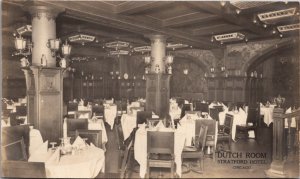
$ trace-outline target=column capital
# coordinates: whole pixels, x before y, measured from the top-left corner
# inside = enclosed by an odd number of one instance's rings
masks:
[[[25,6],[23,9],[29,12],[31,16],[32,20],[33,18],[37,18],[39,19],[43,17],[45,17],[49,20],[55,20],[58,14],[64,11],[64,9],[62,8],[57,8],[45,6],[39,5],[31,5],[29,6]]]
[[[149,38],[151,41],[151,43],[158,42],[164,42],[165,44],[167,37],[166,35],[156,34],[157,35],[152,34],[150,35],[145,35],[145,37]]]

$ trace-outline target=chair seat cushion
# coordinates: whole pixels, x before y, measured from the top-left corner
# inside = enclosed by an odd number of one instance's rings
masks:
[[[190,151],[183,151],[182,154],[182,158],[200,158],[204,156],[204,153],[201,151],[194,151],[196,152]]]
[[[172,160],[172,156],[169,154],[150,154],[150,155],[149,159],[152,160]]]

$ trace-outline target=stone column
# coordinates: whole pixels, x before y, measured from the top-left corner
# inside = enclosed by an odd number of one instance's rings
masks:
[[[152,57],[150,73],[156,73],[156,69],[158,66],[159,70],[159,73],[164,73],[165,71],[165,64],[164,60],[166,52],[166,37],[163,35],[151,35],[149,37],[151,41],[151,57]]]
[[[41,59],[43,54],[47,60],[47,66],[50,67],[55,67],[56,65],[56,57],[52,57],[50,48],[47,47],[47,43],[49,39],[55,39],[56,37],[56,24],[55,20],[58,13],[62,11],[59,10],[44,6],[30,6],[28,7],[24,8],[30,12],[32,20],[32,40],[33,44],[32,55],[32,65],[35,66],[40,66],[41,64]]]

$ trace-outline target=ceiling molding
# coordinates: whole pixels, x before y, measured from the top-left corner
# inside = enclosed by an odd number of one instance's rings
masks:
[[[165,5],[169,5],[170,3],[174,3],[171,1],[128,1],[128,2],[121,4],[117,6],[116,7],[114,12],[120,14],[128,14],[126,15],[132,14],[139,13],[150,10],[155,8],[164,6]]]
[[[196,23],[203,23],[209,21],[220,19],[219,16],[215,15],[205,15],[204,17],[202,13],[191,13],[193,14],[189,14],[172,18],[171,19],[163,20],[162,25],[164,27],[176,27],[181,26],[188,25]]]

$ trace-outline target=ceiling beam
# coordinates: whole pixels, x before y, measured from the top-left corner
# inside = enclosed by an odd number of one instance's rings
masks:
[[[115,7],[115,11],[113,12],[120,14],[128,14],[126,15],[138,13],[154,9],[154,8],[158,8],[163,6],[168,5],[173,2],[169,1],[130,1],[119,5]]]
[[[214,20],[220,19],[219,16],[215,15],[207,14],[197,13],[193,13],[191,14],[190,14],[179,16],[165,20],[163,20],[162,25],[164,27],[176,27],[181,26],[198,23],[202,23]]]
[[[250,31],[256,34],[262,35],[266,35],[270,33],[270,30],[265,29],[262,27],[253,24],[252,19],[249,19],[244,17],[240,15],[237,15],[236,12],[230,9],[229,6],[222,7],[220,3],[218,2],[210,2],[200,1],[202,2],[196,1],[192,1],[188,2],[191,6],[192,7],[202,11],[209,12],[217,15],[226,21],[233,24],[241,26]]]
[[[118,15],[101,11],[91,8],[82,8],[82,5],[78,4],[74,1],[75,2],[70,3],[66,1],[42,1],[46,5],[53,5],[59,7],[65,8],[67,14],[71,17],[80,18],[83,20],[91,22],[95,24],[106,25],[104,26],[112,27],[120,29],[128,30],[128,31],[143,35],[151,33],[162,34],[173,36],[179,39],[183,42],[196,47],[206,49],[217,48],[221,47],[217,44],[213,44],[209,41],[207,39],[195,38],[190,34],[172,29],[168,28],[162,28],[157,24],[149,23],[135,19],[131,17]]]
[[[193,32],[193,35],[213,35],[213,34],[215,35],[220,33],[224,33],[232,31],[238,31],[243,29],[243,27],[233,25],[223,24],[217,24],[217,25],[205,27],[203,28],[194,29],[192,32]]]

